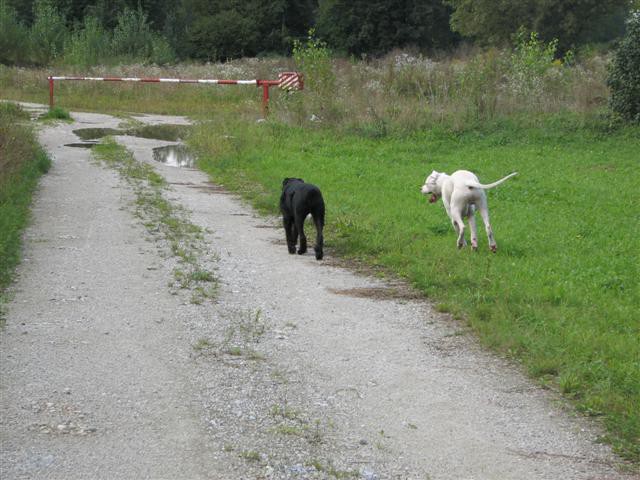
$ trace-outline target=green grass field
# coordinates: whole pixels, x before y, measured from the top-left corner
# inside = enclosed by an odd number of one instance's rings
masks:
[[[276,214],[282,177],[298,176],[321,187],[327,204],[326,246],[335,253],[379,266],[409,280],[437,304],[437,308],[465,320],[487,345],[522,362],[530,374],[574,400],[581,412],[602,417],[612,435],[608,438],[626,457],[638,460],[640,450],[640,304],[638,281],[638,221],[637,210],[640,155],[640,130],[636,127],[609,132],[596,124],[582,125],[573,117],[550,117],[538,126],[522,127],[510,122],[496,123],[464,134],[438,129],[402,138],[373,139],[269,124],[213,123],[199,126],[189,142],[201,155],[200,166],[219,182],[249,198],[261,210]],[[498,244],[498,254],[490,254],[483,229],[479,228],[480,252],[456,249],[454,232],[441,204],[429,205],[418,189],[432,169],[449,172],[464,168],[475,171],[486,184],[516,170],[519,175],[488,193],[491,218]]]

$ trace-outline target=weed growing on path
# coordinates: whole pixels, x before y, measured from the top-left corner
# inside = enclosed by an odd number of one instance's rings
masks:
[[[169,286],[191,291],[191,303],[198,304],[216,297],[218,281],[214,274],[204,266],[202,257],[208,250],[204,242],[201,229],[188,220],[188,214],[180,207],[169,202],[162,193],[167,187],[165,180],[150,165],[137,161],[132,154],[108,137],[105,143],[94,146],[93,153],[98,159],[115,169],[132,185],[136,196],[136,215],[141,218],[144,225],[153,236],[158,235],[167,243],[173,255],[178,258],[179,264],[174,270],[174,280]]]
[[[45,113],[40,116],[39,120],[47,121],[51,121],[62,120],[68,122],[72,122],[72,119],[68,111],[60,107],[56,106],[56,107],[51,108]]]

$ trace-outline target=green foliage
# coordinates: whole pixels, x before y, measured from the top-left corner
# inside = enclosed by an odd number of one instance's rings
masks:
[[[408,1],[392,0],[326,0],[320,1],[317,17],[317,30],[329,43],[334,49],[356,55],[367,54],[383,54],[395,48],[414,47],[422,49],[446,48],[452,46],[457,39],[450,29],[448,22],[450,10],[441,0],[412,0]]]
[[[176,58],[212,61],[290,53],[293,40],[303,40],[310,27],[314,26],[333,51],[371,58],[400,48],[431,53],[455,47],[460,38],[458,32],[481,43],[501,46],[507,44],[521,27],[538,33],[545,42],[558,38],[558,53],[589,42],[605,43],[622,35],[629,6],[629,0],[432,0],[144,0],[95,0],[82,2],[66,0],[0,0],[0,61],[6,64],[26,64],[49,65],[53,62],[82,66],[128,62],[165,64],[174,62]]]
[[[509,42],[512,36],[523,26],[525,30],[539,32],[542,39],[548,41],[559,39],[559,50],[564,51],[576,45],[595,40],[604,41],[614,38],[621,33],[620,13],[626,12],[629,7],[628,0],[523,0],[519,1],[505,0],[445,0],[454,10],[451,19],[452,28],[463,35],[474,38],[485,44],[503,44]],[[604,32],[598,28],[606,24],[611,30]]]
[[[195,19],[190,34],[190,39],[193,50],[197,58],[209,60],[223,60],[240,57],[255,50],[255,45],[258,40],[256,31],[254,27],[254,21],[251,17],[244,15],[236,9],[221,10],[210,16],[200,16]]]
[[[69,37],[65,45],[64,54],[64,62],[68,64],[82,66],[86,67],[92,65],[96,65],[112,57],[112,48],[111,50],[112,37],[111,33],[105,29],[97,18],[92,16],[86,16],[83,20],[82,25],[77,28]]]
[[[292,39],[302,37],[313,21],[315,0],[183,0],[183,9],[178,16],[178,22],[185,25],[184,35],[187,39],[187,43],[182,49],[184,55],[204,60],[226,60],[243,56],[254,56],[267,52],[288,53]]]
[[[4,0],[0,0],[0,63],[12,65],[17,64],[24,63],[25,46],[28,39],[28,30],[18,19],[16,10]]]
[[[609,72],[608,84],[611,89],[610,105],[613,111],[626,120],[640,122],[640,10],[636,10],[631,15],[627,24],[627,33],[615,52],[615,56]]]
[[[303,73],[304,77],[306,102],[313,115],[318,115],[325,120],[336,115],[335,101],[335,92],[336,78],[331,57],[331,53],[326,43],[315,37],[315,31],[311,28],[305,41],[293,40],[293,56],[297,70]]]
[[[175,60],[175,55],[172,50],[167,41],[152,31],[150,25],[147,20],[147,15],[140,7],[136,10],[125,8],[123,12],[119,15],[116,27],[114,28],[112,40],[112,52],[114,56],[134,61],[138,59],[160,64],[167,63]]]
[[[296,67],[300,72],[304,72],[305,87],[312,91],[322,92],[334,90],[335,76],[332,68],[331,53],[326,43],[315,37],[315,29],[310,29],[306,41],[293,40],[293,57]]]
[[[512,91],[519,95],[529,95],[540,96],[543,92],[543,82],[545,73],[552,67],[556,52],[558,41],[554,39],[548,43],[541,41],[535,31],[528,34],[522,28],[518,33],[515,48],[510,57],[509,81]]]
[[[65,18],[56,7],[52,0],[37,0],[34,5],[34,22],[31,28],[29,36],[31,44],[31,57],[33,62],[42,65],[46,65],[63,54],[65,41],[68,34]]]

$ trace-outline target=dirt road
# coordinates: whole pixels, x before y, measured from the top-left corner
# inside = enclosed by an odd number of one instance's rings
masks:
[[[139,161],[151,164],[171,184],[164,196],[187,209],[191,222],[205,229],[206,257],[220,284],[215,302],[192,303],[189,291],[170,287],[179,264],[164,241],[153,234],[135,214],[135,191],[116,171],[92,161],[90,149],[63,146],[78,141],[72,130],[83,127],[117,127],[121,119],[89,113],[72,113],[74,123],[44,127],[39,136],[53,158],[53,169],[43,178],[33,206],[33,222],[25,234],[25,258],[19,269],[5,328],[0,331],[1,420],[0,476],[4,479],[255,479],[259,478],[468,479],[606,479],[633,478],[620,472],[608,447],[595,443],[598,433],[590,423],[571,414],[557,397],[536,387],[512,366],[479,348],[461,327],[407,290],[333,266],[329,251],[327,261],[316,262],[312,252],[302,257],[288,255],[277,218],[261,218],[240,200],[213,185],[201,171],[153,162],[151,148],[169,143],[128,136],[116,137]],[[186,123],[186,119],[149,116],[137,118],[146,123]]]

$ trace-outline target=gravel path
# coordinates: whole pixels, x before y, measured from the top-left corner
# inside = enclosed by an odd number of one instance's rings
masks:
[[[216,301],[193,304],[188,293],[169,288],[177,262],[164,243],[148,232],[134,213],[135,193],[117,172],[90,160],[90,150],[63,146],[78,140],[71,130],[84,127],[117,127],[120,120],[102,114],[72,113],[75,123],[43,128],[39,137],[54,161],[35,198],[32,224],[25,233],[25,259],[20,267],[5,328],[0,331],[1,413],[0,478],[5,479],[255,479],[259,478],[468,479],[607,479],[638,478],[617,470],[618,461],[606,446],[595,443],[599,432],[586,420],[573,416],[557,397],[536,387],[514,367],[482,350],[453,320],[439,314],[407,288],[352,273],[333,262],[288,255],[278,219],[260,217],[235,197],[209,182],[203,172],[154,163],[150,148],[170,143],[126,136],[116,138],[142,162],[150,163],[171,185],[165,196],[188,210],[191,222],[204,228],[206,241],[220,285]],[[137,119],[147,123],[186,123],[185,118],[146,116]]]

